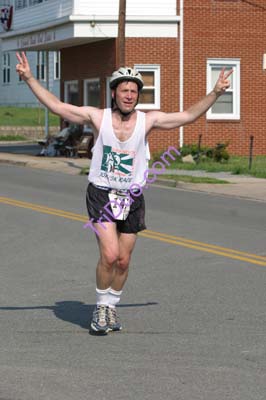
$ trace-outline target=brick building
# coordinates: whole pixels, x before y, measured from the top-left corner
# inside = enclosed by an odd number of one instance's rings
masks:
[[[196,138],[200,132],[203,136],[203,144],[213,144],[230,140],[230,153],[247,155],[249,150],[250,135],[254,135],[254,153],[258,155],[266,154],[266,64],[265,60],[266,46],[266,4],[265,0],[184,0],[184,107],[194,102],[206,89],[209,71],[212,61],[221,62],[234,66],[234,82],[236,115],[235,119],[220,118],[214,115],[214,120],[211,115],[197,121],[193,126],[185,127],[185,142],[195,142]]]
[[[254,154],[266,154],[266,132],[265,125],[266,103],[265,97],[266,87],[266,34],[264,30],[266,19],[266,7],[265,0],[164,0],[127,0],[126,40],[125,51],[127,65],[134,66],[143,74],[145,84],[138,108],[142,110],[158,109],[169,112],[185,109],[210,91],[222,67],[234,69],[231,88],[215,105],[209,112],[194,124],[172,131],[155,131],[150,140],[151,151],[163,150],[171,144],[177,146],[184,144],[197,143],[199,135],[202,135],[202,145],[213,145],[219,142],[230,141],[230,154],[248,155],[250,136],[254,135]],[[44,51],[48,52],[61,50],[61,99],[79,105],[92,105],[103,107],[110,105],[110,92],[108,88],[108,81],[112,71],[118,67],[118,41],[117,37],[118,15],[118,0],[111,1],[101,0],[88,2],[84,0],[17,0],[9,2],[14,8],[13,29],[0,34],[4,53],[16,50]],[[31,6],[31,13],[27,12]]]

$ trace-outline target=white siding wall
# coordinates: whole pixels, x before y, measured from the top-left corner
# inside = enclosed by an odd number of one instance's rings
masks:
[[[176,0],[127,0],[127,15],[151,15],[164,16],[162,15],[175,16],[176,14]],[[85,0],[74,0],[74,13],[82,15],[92,15],[90,14],[99,15],[118,15],[119,4],[119,0],[95,0],[91,1]]]
[[[34,6],[28,7],[23,9],[15,10],[12,29],[3,40],[7,44],[6,49],[13,49],[18,48],[17,40],[15,35],[12,40],[12,34],[21,30],[28,40],[27,32],[37,29],[43,30],[45,24],[52,23],[70,15],[94,17],[118,17],[119,4],[119,0],[49,0]],[[38,104],[37,99],[33,96],[25,83],[19,81],[15,69],[16,61],[15,54],[11,52],[11,82],[7,84],[3,84],[2,71],[1,67],[0,88],[0,105],[7,104],[16,104],[32,106]],[[174,17],[177,15],[176,8],[177,0],[127,0],[127,8],[126,13],[128,17],[140,16]],[[85,24],[80,24],[76,29],[77,32],[67,32],[60,36],[61,30],[65,28],[65,25],[60,25],[57,29],[57,38],[67,39],[73,37],[87,37],[89,29],[92,37],[102,37],[104,31],[104,36],[116,37],[117,31],[117,23],[113,22],[113,24],[97,24],[95,29]],[[131,24],[127,28],[127,36],[141,36],[152,35],[157,36],[159,31],[161,36],[170,37],[177,37],[176,25],[172,24],[170,28],[174,31],[169,32],[169,28],[167,24],[157,25],[155,23],[150,26],[148,30],[146,25],[140,23],[141,27],[135,24]],[[55,81],[51,77],[50,88],[58,97],[60,88],[59,81]],[[32,69],[36,74],[36,52],[29,52],[28,55]],[[50,61],[50,69],[52,75],[53,73],[53,62],[51,56]],[[2,61],[1,50],[0,51],[0,68]],[[11,34],[10,45],[9,43],[8,34]],[[111,25],[110,32],[108,30],[108,25]]]
[[[36,25],[41,24],[55,20],[72,14],[73,4],[73,0],[51,0],[46,2],[34,5],[34,6],[24,8],[24,9],[15,10],[14,14],[14,18],[13,22],[12,29],[16,30],[27,27]]]
[[[18,30],[23,28],[36,26],[62,18],[70,15],[99,16],[118,16],[119,0],[50,0],[43,3],[37,4],[35,6],[27,7],[23,9],[15,10],[12,28],[14,30]],[[127,15],[132,16],[136,15],[141,16],[176,16],[176,0],[127,0]]]
[[[11,59],[10,76],[10,83],[3,84],[2,61],[2,54],[0,48],[0,68],[1,72],[0,81],[0,106],[7,106],[12,105],[16,106],[37,107],[38,105],[38,101],[32,93],[24,82],[20,82],[17,74],[15,69],[17,62],[17,60],[14,52],[10,52]],[[53,80],[53,61],[53,53],[50,53],[49,61],[50,60],[49,66],[50,70],[50,89],[58,98],[60,95],[60,80]],[[27,52],[27,56],[33,73],[36,74],[37,54],[36,52]],[[46,82],[43,82],[43,85],[46,85]]]

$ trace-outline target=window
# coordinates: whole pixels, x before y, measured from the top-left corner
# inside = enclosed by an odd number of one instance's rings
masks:
[[[16,10],[24,8],[28,6],[27,1],[28,0],[16,0],[15,3],[15,8]]]
[[[10,54],[8,53],[3,53],[2,59],[3,67],[2,65],[3,77],[3,83],[10,83]]]
[[[144,86],[140,94],[138,108],[145,109],[160,109],[160,65],[135,65],[134,68],[138,70],[141,74],[144,82]]]
[[[31,6],[41,3],[45,1],[48,1],[46,0],[29,0],[29,6]]]
[[[78,81],[65,81],[64,86],[64,101],[67,103],[79,106],[78,89]]]
[[[89,106],[97,107],[99,108],[101,104],[100,91],[100,79],[98,78],[93,78],[95,79],[90,79],[84,80],[84,105]],[[84,132],[91,132],[91,129],[89,125],[84,125]]]
[[[99,77],[94,79],[88,79],[84,81],[84,105],[93,106],[93,107],[97,107],[99,108],[101,103],[100,100],[100,81]]]
[[[54,54],[54,78],[55,80],[60,79],[61,73],[60,63],[61,59],[60,55],[60,51],[55,51]]]
[[[230,81],[230,88],[221,96],[218,99],[211,109],[208,110],[207,115],[207,119],[223,119],[236,120],[240,118],[240,61],[231,59],[212,59],[207,61],[207,92],[209,93],[214,86],[218,78],[220,72],[223,67],[226,67],[226,71],[227,70],[233,69],[233,74],[229,77]]]
[[[38,80],[45,81],[46,79],[46,53],[45,51],[41,51],[37,53],[37,57],[36,72],[36,76]]]
[[[49,0],[15,0],[15,8],[16,10],[28,7],[29,6],[34,6],[34,5],[42,3],[47,1]]]

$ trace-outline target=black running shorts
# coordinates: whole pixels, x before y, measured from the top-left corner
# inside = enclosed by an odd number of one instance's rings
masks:
[[[129,214],[125,220],[116,220],[112,219],[110,215],[106,213],[104,207],[109,203],[108,191],[95,186],[90,182],[87,189],[86,200],[87,208],[90,219],[94,223],[101,219],[102,222],[107,222],[110,218],[116,225],[118,231],[122,233],[137,233],[141,231],[146,229],[145,220],[145,202],[143,194],[134,197],[134,193],[129,193],[132,200],[132,205],[131,203]],[[103,216],[107,215],[108,219]]]

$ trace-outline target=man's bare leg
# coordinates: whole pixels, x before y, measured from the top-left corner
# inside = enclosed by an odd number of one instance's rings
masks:
[[[121,291],[123,288],[128,276],[130,259],[131,259],[131,255],[135,246],[137,235],[132,233],[130,234],[124,233],[120,233],[118,238],[119,244],[119,254],[117,262],[115,266],[114,272],[113,279],[111,283],[111,288],[117,291]]]
[[[104,290],[110,287],[118,291],[122,290],[127,278],[129,264],[132,252],[136,243],[137,235],[135,234],[118,233],[116,229],[116,223],[104,223],[105,229],[100,225],[96,223],[95,226],[100,235],[97,238],[99,247],[100,255],[96,271],[96,280],[97,288]]]
[[[97,265],[96,272],[96,284],[98,289],[104,290],[110,287],[114,277],[115,271],[115,266],[119,257],[119,240],[117,231],[115,223],[110,223],[106,222],[103,226],[97,223],[94,224],[99,234],[97,237],[98,244],[100,253],[100,257]]]
[[[119,302],[123,287],[127,279],[129,264],[132,252],[134,248],[137,236],[136,234],[126,234],[117,232],[115,223],[109,223],[105,222],[104,227],[96,222],[95,227],[100,234],[97,238],[100,252],[100,258],[97,265],[96,274],[96,280],[97,286],[96,290],[97,298],[97,306],[98,314],[95,319],[99,321],[99,312],[103,312],[101,313],[103,327],[101,327],[98,322],[96,323],[92,321],[91,327],[95,330],[99,331],[100,330],[107,332],[108,330],[117,331],[122,329],[121,325],[118,320],[115,307]]]

